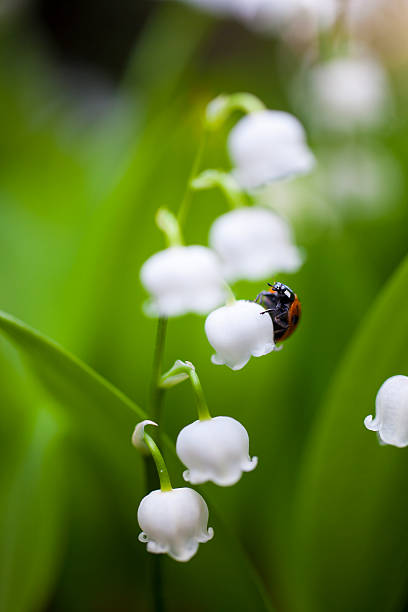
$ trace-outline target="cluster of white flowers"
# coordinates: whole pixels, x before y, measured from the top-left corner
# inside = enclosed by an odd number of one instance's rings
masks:
[[[161,488],[153,491],[143,498],[138,508],[138,521],[142,531],[139,536],[140,541],[147,544],[147,551],[159,554],[166,553],[177,561],[189,561],[197,552],[199,544],[209,541],[214,535],[213,529],[207,527],[208,517],[208,507],[203,497],[189,487],[172,489],[166,466],[159,450],[153,440],[145,434],[144,429],[147,425],[158,425],[152,421],[146,420],[137,425],[132,436],[132,444],[142,452],[150,451],[156,463],[160,479]],[[177,361],[167,375],[167,388],[184,380],[183,373],[190,377],[196,392],[200,397],[199,419],[183,428],[177,437],[176,452],[181,462],[188,468],[183,474],[184,479],[192,484],[201,484],[210,481],[222,487],[234,485],[240,480],[242,473],[252,471],[257,466],[257,458],[249,456],[249,438],[246,430],[241,423],[231,417],[221,416],[211,418],[201,393],[201,387],[193,365],[188,362]]]
[[[239,301],[231,304],[231,294],[226,282],[233,283],[240,280],[265,281],[280,272],[292,273],[297,271],[303,263],[302,253],[296,245],[288,222],[272,211],[259,205],[249,205],[254,193],[273,182],[309,172],[316,161],[307,145],[304,129],[298,120],[289,113],[265,109],[259,100],[249,94],[233,94],[229,96],[219,96],[208,105],[206,116],[209,129],[214,129],[224,122],[231,112],[240,110],[246,113],[231,130],[228,139],[228,148],[232,164],[230,173],[208,170],[195,179],[192,184],[194,190],[218,186],[222,188],[234,209],[214,220],[209,232],[209,247],[194,245],[184,247],[176,219],[167,211],[161,211],[159,226],[165,231],[169,223],[168,240],[170,247],[155,254],[144,263],[141,270],[141,281],[151,296],[145,307],[145,312],[153,316],[172,317],[188,313],[205,314],[211,313],[206,322],[205,328],[209,341],[216,350],[212,363],[227,365],[234,370],[244,367],[251,356],[265,355],[275,349],[273,324],[270,317],[262,317],[263,308],[251,302]]]
[[[233,370],[242,369],[252,356],[259,357],[276,350],[273,319],[267,314],[264,307],[254,301],[235,299],[226,283],[241,280],[264,281],[277,272],[294,272],[301,266],[303,258],[295,244],[289,224],[273,211],[252,204],[253,193],[271,182],[310,171],[314,164],[314,157],[307,145],[303,127],[295,117],[285,112],[267,110],[257,98],[248,94],[234,94],[230,96],[220,96],[206,107],[207,130],[217,129],[234,110],[242,110],[246,114],[229,133],[228,148],[233,168],[228,172],[207,169],[190,183],[193,190],[220,186],[233,210],[216,219],[209,231],[209,247],[197,245],[184,246],[179,220],[167,210],[161,208],[156,215],[156,222],[167,238],[168,248],[154,254],[143,264],[140,275],[142,283],[150,295],[144,311],[149,315],[164,318],[178,316],[188,313],[209,314],[205,323],[205,332],[215,352],[211,360],[216,364],[225,364]],[[176,453],[186,468],[183,474],[185,480],[193,485],[210,481],[220,486],[231,486],[239,481],[243,473],[252,471],[257,466],[257,458],[249,456],[249,437],[243,425],[230,416],[210,416],[196,371],[191,363],[177,360],[169,372],[161,376],[159,387],[168,389],[189,378],[196,395],[199,419],[183,428],[177,437]],[[142,532],[139,537],[151,553],[166,553],[178,561],[188,561],[196,552],[200,544],[213,538],[213,530],[207,528],[208,508],[203,498],[191,488],[172,489],[163,458],[153,440],[144,431],[145,425],[156,425],[151,421],[144,421],[137,426],[132,438],[133,444],[143,452],[150,450],[157,465],[161,488],[149,493],[140,504],[138,518]]]
[[[209,247],[183,244],[179,222],[169,211],[160,210],[156,219],[170,246],[148,258],[141,270],[141,281],[151,295],[145,311],[156,317],[173,317],[187,313],[206,314],[205,333],[215,352],[211,362],[237,370],[243,368],[252,356],[259,357],[276,350],[276,344],[286,333],[278,318],[266,315],[272,310],[257,303],[258,299],[267,304],[271,294],[263,292],[254,300],[235,300],[226,282],[266,280],[270,275],[283,271],[294,272],[302,265],[302,255],[294,243],[289,223],[272,211],[257,205],[248,205],[254,193],[280,179],[309,172],[314,164],[314,158],[307,146],[303,127],[296,118],[286,113],[264,109],[260,101],[247,94],[217,97],[207,108],[207,128],[214,129],[221,125],[233,110],[241,109],[247,113],[229,133],[228,147],[233,167],[229,173],[209,169],[194,179],[191,185],[194,189],[221,187],[233,209],[214,221],[209,234]],[[160,377],[158,387],[168,389],[189,378],[197,399],[198,419],[184,427],[176,438],[176,454],[186,468],[183,478],[192,485],[210,482],[223,487],[235,485],[245,473],[255,469],[258,459],[249,455],[249,436],[243,425],[230,416],[211,417],[195,368],[191,363],[177,360],[171,369]],[[196,554],[200,543],[208,542],[215,533],[208,526],[208,507],[202,496],[190,487],[172,488],[163,458],[154,441],[144,431],[145,425],[156,425],[151,421],[144,421],[136,426],[131,442],[143,452],[150,451],[158,469],[161,487],[142,498],[138,511],[138,519],[141,529],[139,540],[146,543],[148,552],[168,555],[178,561],[188,561]],[[337,59],[337,63],[316,69],[314,76],[321,114],[334,112],[339,122],[371,121],[383,103],[381,74],[374,65],[351,66]],[[381,443],[400,447],[408,446],[408,376],[394,376],[383,384],[376,397],[376,417],[367,416],[364,423],[367,428],[377,432]],[[296,296],[287,286],[278,282],[271,286],[272,293],[281,292],[282,299],[295,306],[296,323],[301,310]],[[347,76],[355,95],[346,88],[340,92],[335,82]]]

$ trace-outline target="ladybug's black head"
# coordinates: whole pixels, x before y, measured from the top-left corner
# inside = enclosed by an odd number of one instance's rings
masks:
[[[295,299],[296,295],[288,286],[278,281],[272,284],[268,283],[271,288],[271,290],[277,293],[283,302],[292,303]]]

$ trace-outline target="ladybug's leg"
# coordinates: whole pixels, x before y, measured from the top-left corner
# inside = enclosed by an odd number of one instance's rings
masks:
[[[288,314],[284,313],[283,314],[275,316],[275,322],[283,328],[287,327],[288,322],[287,321],[287,315]]]
[[[284,329],[286,325],[285,321],[280,318],[279,316],[275,316],[274,319],[274,324],[275,326],[279,326],[280,328]],[[276,313],[276,310],[274,309],[267,309],[260,313],[261,314],[272,313]]]

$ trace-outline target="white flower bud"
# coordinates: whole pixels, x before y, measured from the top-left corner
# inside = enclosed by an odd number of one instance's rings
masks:
[[[157,423],[150,420],[145,420],[137,424],[131,438],[132,443],[137,449],[143,453],[148,453],[150,452],[144,440],[144,430],[145,426],[149,425],[158,426]]]
[[[271,211],[260,207],[246,207],[234,210],[217,218],[211,227],[209,240],[211,246],[218,254],[222,263],[225,278],[232,282],[242,279],[253,280],[263,280],[279,272],[296,272],[302,264],[302,258],[300,252],[294,244],[290,227],[286,221]]]
[[[223,416],[219,416],[206,420],[198,420],[183,428],[177,437],[176,448],[177,454],[182,462],[188,469],[183,474],[184,479],[193,484],[199,484],[209,481],[221,486],[229,486],[235,484],[241,478],[242,472],[250,472],[257,466],[257,457],[249,457],[249,438],[246,430],[239,422],[232,418]]]
[[[234,175],[239,184],[245,189],[254,190],[275,180],[298,174],[309,172],[313,167],[315,160],[306,143],[304,130],[300,122],[293,116],[286,112],[267,110],[261,110],[249,114],[242,118],[231,130],[228,141],[229,150],[232,161],[235,166]]]
[[[317,122],[324,123],[329,127],[340,129],[346,129],[357,126],[371,126],[384,120],[389,99],[389,93],[386,75],[381,65],[372,58],[350,58],[346,57],[335,59],[314,68],[311,72],[310,78],[312,99],[311,104]]]
[[[191,312],[199,314],[206,314],[225,301],[225,289],[220,265],[217,257],[210,249],[200,246],[173,246],[155,254],[144,263],[141,269],[140,275],[143,286],[152,294],[152,299],[147,306],[148,313],[157,316],[165,316],[169,317],[181,315]]]
[[[376,398],[376,414],[375,419],[370,415],[365,418],[364,424],[369,430],[376,431],[382,443],[400,447],[408,446],[408,376],[396,375],[388,379],[383,383],[378,392]]]
[[[147,550],[152,553],[166,553],[177,561],[188,561],[196,554],[199,544],[207,542],[214,536],[213,528],[207,528],[208,516],[208,507],[202,496],[191,488],[177,488],[165,492],[158,490],[153,491],[143,498],[138,508],[138,521],[142,531],[139,536],[139,540],[147,544]]]
[[[267,354],[276,349],[274,341],[274,331],[272,321],[269,314],[262,314],[265,309],[255,302],[240,300],[230,305],[222,307],[210,313],[205,322],[205,332],[210,343],[217,352],[212,357],[212,362],[220,365],[225,364],[234,370],[242,369],[252,356],[257,357]]]

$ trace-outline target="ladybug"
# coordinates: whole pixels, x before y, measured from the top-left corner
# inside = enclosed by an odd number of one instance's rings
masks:
[[[274,331],[274,337],[276,342],[281,342],[289,337],[295,330],[299,321],[301,313],[301,304],[296,294],[286,285],[280,282],[276,282],[272,284],[268,283],[270,290],[260,292],[254,301],[264,306],[265,310],[262,314],[269,313],[273,323]]]

